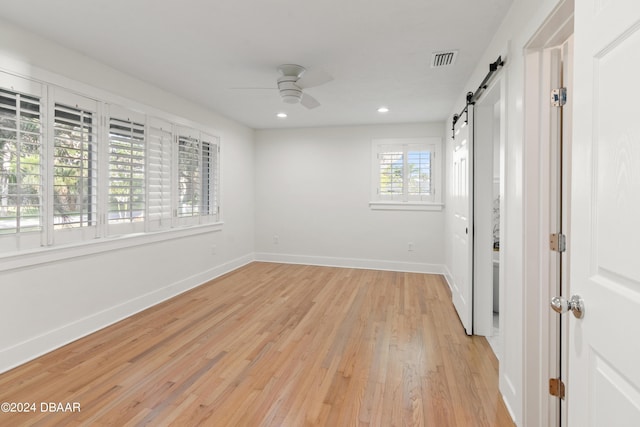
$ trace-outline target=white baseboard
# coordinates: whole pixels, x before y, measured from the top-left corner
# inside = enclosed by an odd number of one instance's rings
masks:
[[[255,261],[297,264],[350,268],[379,270],[433,274],[444,274],[444,266],[440,264],[416,263],[396,261],[332,257],[299,255],[276,253],[268,253],[263,252],[255,254]]]
[[[442,273],[451,291],[452,289],[453,291],[452,283],[453,285],[453,277],[451,273],[446,265],[443,265],[443,273]]]
[[[197,287],[209,281],[239,268],[254,261],[253,253],[244,256],[215,267],[135,298],[113,307],[80,319],[51,331],[0,351],[0,374],[49,352],[88,335],[189,290]]]

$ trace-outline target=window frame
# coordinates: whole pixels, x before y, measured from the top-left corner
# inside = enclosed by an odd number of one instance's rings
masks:
[[[371,147],[371,198],[368,206],[373,210],[406,210],[439,211],[443,209],[442,194],[441,165],[442,137],[417,137],[415,138],[377,138],[373,139]],[[429,151],[430,195],[409,195],[409,170],[408,152],[422,152]],[[381,155],[392,152],[402,153],[402,180],[401,184],[402,192],[393,194],[381,194],[380,188],[381,174]]]

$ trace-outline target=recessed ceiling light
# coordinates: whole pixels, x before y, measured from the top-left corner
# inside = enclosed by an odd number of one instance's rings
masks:
[[[287,116],[287,114],[283,112],[279,112],[281,113],[277,113],[277,117],[280,118],[286,118]]]
[[[382,106],[384,107],[380,107],[376,110],[380,113],[385,113],[389,112],[389,109],[390,108]]]

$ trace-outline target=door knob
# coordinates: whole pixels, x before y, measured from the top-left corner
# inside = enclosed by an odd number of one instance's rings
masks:
[[[565,298],[558,296],[553,297],[550,304],[552,309],[557,312],[561,314],[571,310],[576,318],[582,318],[584,315],[584,302],[578,295],[574,295],[568,300]]]

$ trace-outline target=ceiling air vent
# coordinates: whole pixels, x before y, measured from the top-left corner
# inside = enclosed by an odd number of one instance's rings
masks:
[[[452,51],[440,52],[436,52],[432,53],[431,64],[431,68],[436,68],[448,66],[454,64],[458,53],[457,49]]]

